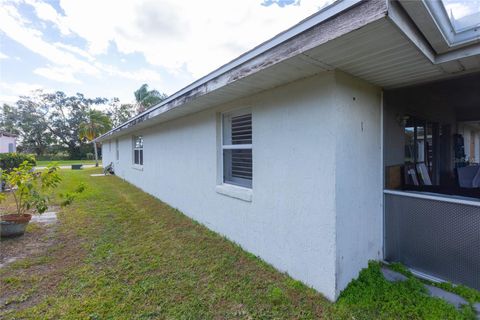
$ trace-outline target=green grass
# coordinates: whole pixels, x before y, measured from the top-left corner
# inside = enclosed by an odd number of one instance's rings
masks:
[[[43,161],[37,161],[37,166],[46,166],[51,163],[55,162],[56,163],[60,166],[65,166],[75,164],[95,164],[95,160],[69,160],[49,161],[45,161],[41,160]],[[101,163],[101,160],[99,160],[99,163]]]
[[[444,302],[426,296],[414,279],[402,284],[388,284],[379,273],[379,265],[375,263],[361,273],[360,278],[350,284],[336,304],[330,303],[320,294],[268,265],[229,241],[188,218],[181,213],[116,177],[89,177],[99,169],[87,169],[82,171],[62,171],[62,192],[73,192],[81,182],[86,186],[85,191],[76,197],[72,205],[63,209],[59,216],[60,224],[56,234],[57,242],[41,257],[31,257],[0,270],[0,301],[7,301],[0,308],[0,318],[5,319],[244,319],[465,319],[471,318],[471,310],[466,309],[459,312]]]

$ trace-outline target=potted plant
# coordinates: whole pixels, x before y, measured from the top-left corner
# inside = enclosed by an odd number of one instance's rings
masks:
[[[10,237],[23,235],[26,227],[32,217],[30,213],[35,211],[40,214],[44,213],[48,209],[49,197],[49,192],[57,186],[61,180],[58,174],[58,168],[55,164],[49,165],[44,171],[34,171],[30,162],[24,161],[17,167],[8,172],[4,171],[2,174],[2,179],[5,184],[5,192],[0,193],[0,203],[7,199],[7,193],[11,194],[15,202],[16,209],[14,213],[6,214],[0,216],[1,237]]]

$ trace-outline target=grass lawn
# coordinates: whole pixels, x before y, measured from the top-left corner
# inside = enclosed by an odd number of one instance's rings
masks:
[[[61,160],[57,161],[37,161],[37,166],[46,166],[51,163],[54,162],[58,164],[60,166],[66,166],[74,164],[95,164],[95,160]],[[100,165],[101,164],[101,160],[99,160]]]
[[[474,319],[470,308],[459,311],[442,301],[427,297],[415,278],[400,284],[390,284],[380,276],[379,265],[375,263],[361,273],[360,279],[349,286],[336,304],[332,304],[315,291],[277,271],[267,264],[172,208],[116,177],[90,177],[90,173],[97,173],[100,169],[88,169],[81,171],[62,171],[62,192],[72,191],[82,182],[87,189],[75,199],[74,203],[60,212],[58,225],[54,232],[54,243],[42,252],[17,261],[0,270],[0,319],[265,319]],[[472,302],[480,298],[476,291],[465,289],[464,295]],[[32,227],[29,232],[41,232],[38,227]]]

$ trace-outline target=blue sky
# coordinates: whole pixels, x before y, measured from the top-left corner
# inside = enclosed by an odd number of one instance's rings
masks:
[[[193,81],[317,11],[334,0],[244,0],[240,1],[218,0],[195,1],[161,0],[0,0],[0,103],[12,103],[21,95],[27,94],[36,88],[48,91],[61,90],[69,94],[80,92],[88,96],[117,97],[123,102],[133,102],[133,90],[145,83],[162,92],[171,94]]]

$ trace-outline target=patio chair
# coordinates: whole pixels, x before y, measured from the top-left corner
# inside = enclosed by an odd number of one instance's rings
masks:
[[[418,186],[420,185],[415,168],[413,165],[406,165],[405,168],[406,178],[407,184],[412,184],[416,186]]]
[[[417,171],[422,183],[422,185],[426,185],[431,186],[432,184],[430,176],[427,168],[425,164],[425,163],[421,162],[423,163],[418,163],[416,166]]]
[[[465,166],[467,167],[463,167],[457,168],[458,183],[460,187],[465,188],[480,188],[480,166]]]
[[[477,173],[472,181],[472,187],[475,188],[480,188],[480,170],[480,166],[476,166],[479,168],[477,171]]]

